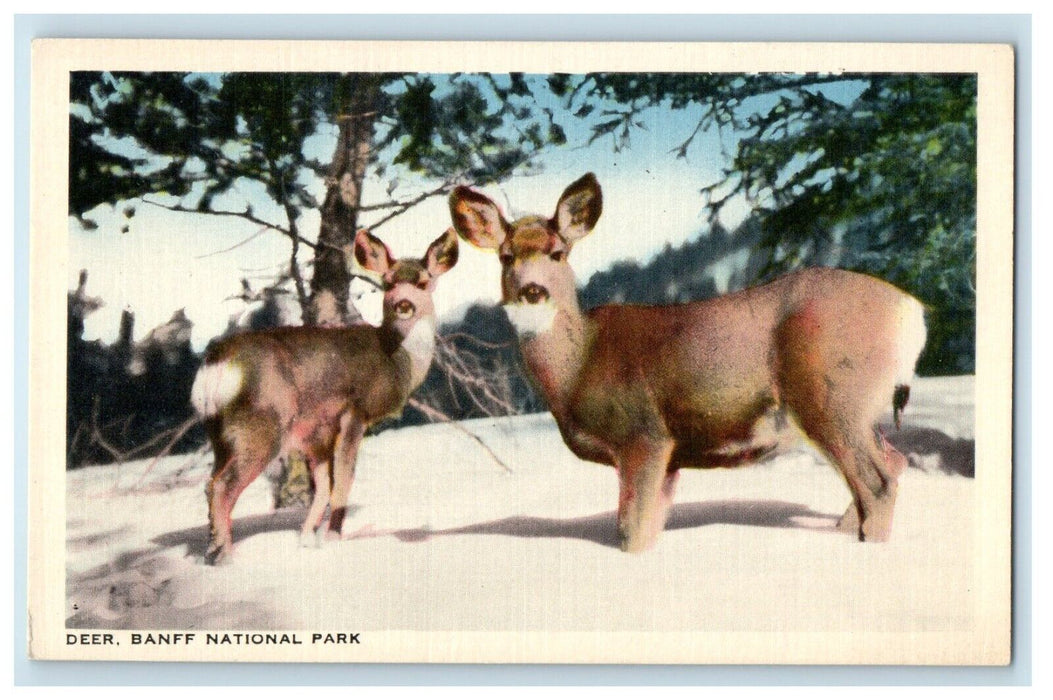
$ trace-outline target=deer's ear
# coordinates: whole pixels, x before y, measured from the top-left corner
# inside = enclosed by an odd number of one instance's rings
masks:
[[[505,239],[507,225],[497,205],[489,198],[464,186],[459,186],[452,191],[449,200],[450,211],[454,228],[459,235],[467,241],[478,247],[486,249],[497,249]]]
[[[583,237],[592,231],[598,220],[602,211],[602,192],[594,174],[588,173],[568,186],[558,201],[554,218],[559,235],[568,243],[572,243]]]
[[[450,270],[456,263],[458,259],[458,242],[455,230],[452,227],[430,244],[423,260],[424,265],[431,277],[436,277]]]
[[[379,275],[384,275],[394,264],[394,259],[388,247],[379,239],[363,229],[357,232],[354,244],[354,257],[362,267]]]

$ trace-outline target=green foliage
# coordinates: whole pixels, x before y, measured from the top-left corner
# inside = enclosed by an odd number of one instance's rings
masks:
[[[478,76],[455,76],[443,91],[430,76],[410,76],[405,79],[406,88],[396,103],[397,119],[382,142],[382,147],[392,144],[397,146],[393,163],[407,165],[411,170],[441,179],[448,179],[453,176],[480,183],[503,179],[545,145],[538,123],[531,121],[532,112],[516,105],[514,100],[516,81],[506,88],[492,75],[480,80]]]
[[[549,81],[553,92],[564,97],[569,112],[591,121],[592,139],[610,135],[617,149],[623,147],[651,107],[698,112],[698,124],[675,151],[678,157],[686,157],[699,134],[714,130],[734,146],[727,169],[702,192],[710,223],[715,225],[728,202],[746,200],[752,211],[751,226],[759,226],[764,264],[757,267],[756,282],[805,265],[832,265],[874,274],[902,287],[929,305],[929,341],[918,370],[928,374],[973,372],[975,339],[976,75],[934,74],[886,74],[864,75],[594,74],[575,80],[566,75]],[[621,105],[594,113],[596,102]]]
[[[96,206],[155,193],[192,198],[191,207],[210,212],[214,198],[229,191],[240,178],[260,181],[275,199],[284,188],[294,207],[312,203],[304,188],[293,185],[298,171],[305,163],[302,153],[304,139],[316,129],[321,118],[316,105],[319,99],[319,79],[275,74],[235,74],[222,81],[177,73],[74,73],[72,77],[70,130],[80,137],[70,143],[70,215],[82,216]],[[110,164],[117,159],[119,170]]]
[[[311,137],[333,133],[341,119],[370,119],[377,138],[370,157],[376,173],[384,175],[397,166],[445,182],[461,179],[483,184],[507,177],[515,168],[528,162],[548,143],[566,141],[550,112],[535,109],[525,76],[455,75],[243,73],[222,74],[79,72],[71,75],[70,215],[80,217],[96,207],[157,192],[189,199],[181,205],[208,212],[223,208],[213,203],[242,179],[261,183],[270,197],[294,218],[305,208],[318,206],[309,188],[328,168],[308,146]],[[378,82],[381,88],[372,112],[360,116],[345,113],[362,79]]]
[[[919,369],[927,373],[953,373],[973,370],[975,333],[976,83],[975,75],[931,74],[631,74],[549,75],[289,74],[73,73],[70,88],[70,214],[81,218],[96,206],[162,192],[180,198],[181,206],[213,212],[239,181],[257,182],[292,221],[306,208],[318,207],[310,187],[329,171],[310,144],[318,135],[332,134],[342,119],[369,118],[375,137],[370,161],[376,175],[391,177],[393,191],[401,168],[446,183],[462,180],[481,185],[502,179],[530,162],[547,146],[567,143],[566,120],[584,120],[588,141],[610,141],[616,150],[626,147],[657,109],[697,114],[697,121],[673,152],[686,158],[704,134],[719,134],[730,164],[702,193],[701,203],[714,226],[730,201],[747,201],[753,213],[741,246],[756,246],[748,270],[752,283],[804,265],[834,265],[878,275],[913,293],[929,306],[930,339]],[[347,114],[363,81],[380,85],[379,95],[365,114]],[[564,109],[554,111],[537,97],[543,89],[563,100]]]
[[[184,111],[187,103],[198,102],[189,94],[191,87],[181,80],[173,80],[161,73],[150,85],[139,86],[123,79],[122,74],[77,73],[71,73],[70,94],[71,107],[70,132],[69,208],[71,215],[80,216],[101,203],[112,203],[150,192],[171,192],[180,196],[188,191],[192,181],[180,177],[181,163],[171,158],[159,158],[150,145],[164,142],[163,152],[177,150],[193,137],[194,125],[190,123],[190,115],[196,116],[196,110]],[[127,137],[130,127],[139,132],[139,137],[133,141]]]

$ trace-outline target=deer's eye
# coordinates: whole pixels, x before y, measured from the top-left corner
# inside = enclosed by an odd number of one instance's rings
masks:
[[[543,287],[535,283],[531,283],[520,290],[518,296],[521,301],[530,304],[537,304],[549,300],[549,292]]]
[[[402,319],[406,319],[412,317],[416,310],[414,305],[409,300],[401,300],[394,305],[394,313],[397,318]]]
[[[550,254],[550,259],[556,262],[561,262],[565,259],[566,255],[565,251],[559,250],[560,251],[555,251]]]

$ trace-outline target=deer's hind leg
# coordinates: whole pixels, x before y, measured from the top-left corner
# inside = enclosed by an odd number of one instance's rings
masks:
[[[238,417],[235,428],[217,429],[213,432],[212,440],[215,462],[213,473],[206,490],[209,507],[210,536],[205,556],[205,563],[216,564],[228,559],[232,552],[231,514],[237,500],[246,487],[260,475],[276,455],[278,447],[278,430],[273,420],[265,417]]]
[[[828,436],[824,438],[815,438],[842,472],[852,493],[853,501],[838,524],[839,529],[850,531],[854,525],[861,541],[880,542],[887,541],[891,533],[893,515],[898,489],[898,481],[887,473],[884,458],[875,445],[866,445],[866,438],[861,438],[858,442],[840,437]]]
[[[861,541],[887,541],[891,531],[892,517],[898,489],[898,474],[889,464],[875,440],[872,426],[864,419],[846,417],[836,411],[828,412],[822,408],[830,406],[830,397],[821,395],[814,403],[794,410],[802,429],[826,455],[843,476],[852,495],[852,502],[837,524],[839,530],[857,532]]]
[[[302,546],[311,547],[318,543],[314,532],[320,525],[330,498],[331,481],[330,476],[331,466],[328,460],[316,460],[311,469],[314,491],[313,498],[301,529],[300,541]]]
[[[213,439],[214,466],[213,471],[206,488],[206,496],[209,512],[209,537],[205,552],[205,563],[210,564],[219,563],[230,554],[231,544],[231,530],[230,515],[232,504],[228,505],[227,490],[225,474],[233,468],[234,457],[227,445],[218,439]]]
[[[879,430],[876,444],[865,449],[866,455],[873,469],[878,472],[883,485],[882,489],[886,494],[886,499],[894,502],[898,488],[898,479],[908,464],[907,458],[890,444]],[[860,507],[854,499],[837,524],[837,529],[844,532],[860,533],[861,539],[879,539],[876,535],[872,537],[866,536],[861,529]],[[892,504],[888,508],[888,528],[891,528],[891,516]],[[867,529],[874,528],[873,522]],[[888,535],[886,530],[886,540]]]
[[[801,427],[841,472],[852,495],[853,502],[838,523],[839,529],[856,531],[862,541],[885,541],[889,538],[898,487],[898,477],[906,460],[892,448],[879,446],[874,430],[877,419],[894,390],[891,359],[881,342],[858,338],[858,332],[846,326],[852,319],[833,319],[829,316],[820,324],[820,316],[806,310],[787,319],[778,329],[778,348],[774,371],[781,401],[793,411]]]

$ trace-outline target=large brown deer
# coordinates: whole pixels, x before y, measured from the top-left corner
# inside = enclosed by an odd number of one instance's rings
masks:
[[[210,532],[205,562],[216,563],[231,556],[231,512],[241,492],[280,454],[301,452],[310,466],[315,492],[300,534],[303,543],[340,536],[353,479],[358,448],[368,426],[401,410],[413,390],[422,382],[432,361],[436,323],[432,296],[437,278],[455,265],[458,253],[457,238],[452,228],[432,243],[423,259],[394,259],[384,243],[364,230],[357,233],[353,253],[360,265],[382,277],[384,291],[382,324],[377,328],[362,325],[345,328],[297,327],[233,335],[209,348],[191,392],[192,403],[205,422],[215,456],[214,469],[207,490]],[[330,508],[329,526],[316,533],[328,504]]]
[[[563,191],[553,216],[528,216],[509,222],[489,197],[462,186],[450,195],[451,216],[459,234],[477,247],[496,251],[501,261],[503,304],[519,335],[522,354],[536,386],[545,397],[568,447],[580,458],[615,466],[620,481],[618,528],[623,551],[649,549],[663,528],[681,468],[724,467],[757,460],[786,442],[786,425],[793,421],[828,456],[845,477],[853,499],[839,526],[858,531],[861,540],[885,541],[890,533],[898,480],[907,460],[874,431],[879,416],[891,403],[897,423],[909,395],[909,385],[926,337],[922,306],[916,299],[875,277],[822,267],[794,272],[764,285],[700,302],[669,306],[609,305],[582,313],[568,256],[574,243],[592,231],[600,216],[603,198],[596,178],[590,172]]]

